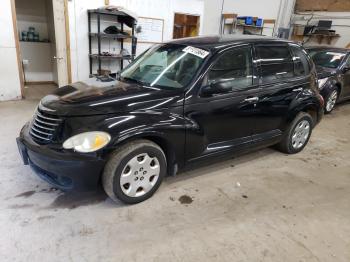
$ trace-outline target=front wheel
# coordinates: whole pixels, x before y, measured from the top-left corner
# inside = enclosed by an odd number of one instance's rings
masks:
[[[305,113],[300,113],[289,126],[284,135],[282,141],[278,144],[278,148],[283,152],[289,154],[294,154],[302,151],[308,142],[311,136],[313,125],[313,119],[309,114]]]
[[[125,203],[132,204],[141,202],[151,197],[161,184],[162,180],[166,173],[167,167],[166,158],[164,153],[158,145],[148,140],[137,140],[124,145],[117,149],[111,156],[106,164],[102,178],[102,182],[104,189],[108,196],[114,200],[118,199]]]
[[[330,113],[334,108],[338,98],[338,90],[335,88],[334,88],[327,97],[325,103],[325,108],[324,110],[326,114]]]

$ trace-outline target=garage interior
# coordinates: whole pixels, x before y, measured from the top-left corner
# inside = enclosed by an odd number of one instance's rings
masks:
[[[157,193],[150,199],[135,205],[115,203],[101,190],[90,192],[64,192],[41,180],[33,171],[23,164],[15,141],[23,125],[31,119],[41,99],[64,86],[101,75],[116,77],[127,64],[153,45],[180,38],[210,35],[259,35],[292,40],[305,46],[324,46],[338,48],[350,48],[350,4],[348,0],[266,0],[89,0],[4,0],[0,13],[0,58],[0,118],[2,122],[0,141],[0,187],[0,247],[1,261],[221,261],[350,261],[350,103],[346,101],[338,104],[330,114],[326,114],[313,132],[310,141],[302,152],[292,155],[284,154],[270,148],[217,160],[165,178]],[[129,36],[118,41],[112,36],[98,37],[101,32],[118,21],[112,16],[99,20],[91,10],[115,5],[136,20],[135,24],[126,27],[119,33]]]

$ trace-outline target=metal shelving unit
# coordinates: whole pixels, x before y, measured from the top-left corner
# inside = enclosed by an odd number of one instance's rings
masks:
[[[116,59],[120,60],[120,69],[123,69],[124,60],[133,60],[135,56],[136,52],[137,39],[135,36],[135,32],[136,20],[134,20],[129,16],[123,12],[119,11],[111,11],[100,9],[92,9],[88,11],[88,23],[89,45],[89,53],[90,75],[99,75],[97,74],[93,74],[93,64],[96,60],[98,63],[98,68],[97,72],[101,72],[102,66],[102,60],[111,59]],[[102,39],[108,39],[115,40],[120,46],[120,50],[124,50],[124,39],[131,39],[131,55],[126,56],[124,55],[104,55],[101,49],[101,43]],[[120,34],[108,34],[101,31],[101,24],[103,16],[108,16],[113,18],[113,26],[116,23],[120,24]],[[126,19],[132,19],[131,30],[131,35],[123,34],[125,32],[124,29]],[[98,52],[95,54],[92,53],[92,40],[97,39]],[[92,32],[92,16],[96,16],[97,24],[97,32]]]
[[[237,14],[231,13],[233,14],[222,14],[221,18],[220,27],[220,32],[221,34],[225,34],[225,28],[228,27],[229,29],[228,33],[231,34],[235,33],[236,29],[237,21]]]
[[[249,25],[241,24],[236,24],[236,27],[242,27],[244,29],[254,29],[259,30],[260,34],[261,35],[262,35],[264,27],[262,26]]]

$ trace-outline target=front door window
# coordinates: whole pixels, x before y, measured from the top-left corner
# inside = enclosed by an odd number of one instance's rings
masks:
[[[225,52],[225,53],[220,56],[210,69],[207,76],[206,85],[212,86],[215,90],[215,86],[219,85],[218,92],[223,93],[223,91],[226,93],[245,89],[253,84],[253,75],[252,58],[250,45],[246,47],[236,48]],[[215,94],[215,91],[212,92]]]

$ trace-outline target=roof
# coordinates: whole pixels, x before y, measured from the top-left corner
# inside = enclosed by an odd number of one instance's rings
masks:
[[[276,42],[292,42],[287,40],[283,39],[257,35],[236,35],[233,34],[229,35],[213,35],[196,37],[192,37],[184,38],[168,41],[167,43],[172,43],[176,44],[189,45],[196,47],[209,49],[218,48],[223,48],[230,45],[246,43],[261,42],[271,41]]]
[[[344,52],[349,53],[350,51],[350,49],[345,48],[341,48],[329,46],[305,46],[303,47],[307,50],[318,50],[331,51]]]

